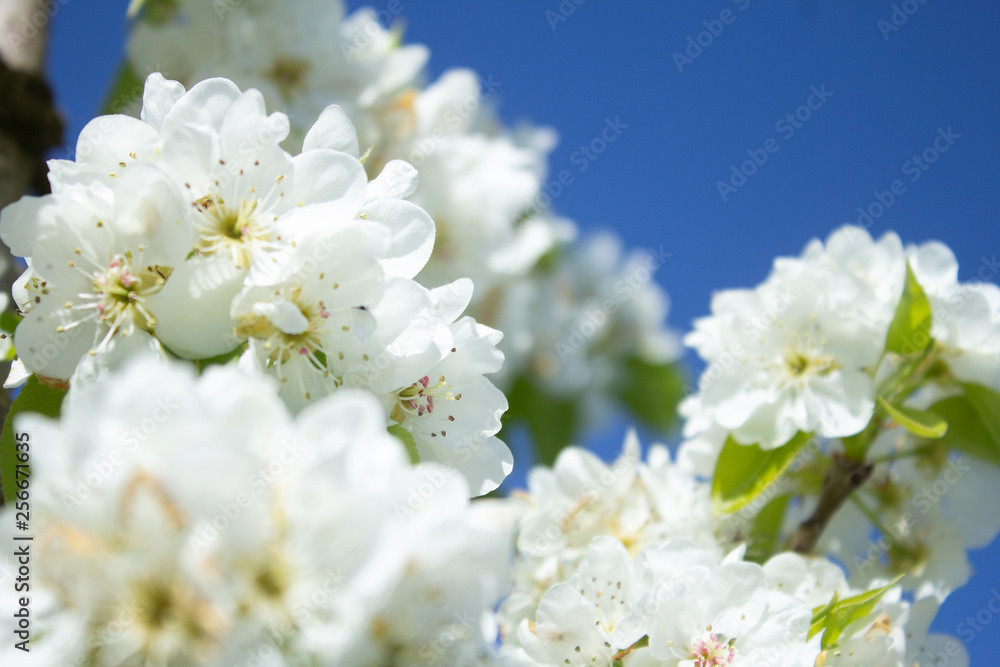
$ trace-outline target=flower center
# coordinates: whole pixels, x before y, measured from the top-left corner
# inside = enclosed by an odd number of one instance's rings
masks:
[[[823,375],[830,372],[835,369],[835,361],[830,357],[825,355],[817,354],[813,356],[809,356],[800,351],[789,351],[785,358],[787,370],[791,376],[796,378],[808,375]]]
[[[451,385],[447,384],[445,376],[440,376],[436,384],[432,385],[429,376],[424,376],[410,386],[396,392],[398,399],[390,414],[390,418],[394,421],[401,424],[408,417],[421,417],[432,414],[440,401],[456,401],[461,399],[462,395],[453,393]],[[453,417],[449,415],[449,420],[454,421]],[[442,435],[446,434],[442,430]]]
[[[169,267],[152,266],[136,271],[132,266],[131,253],[114,257],[103,272],[98,271],[90,275],[94,292],[79,294],[84,303],[75,303],[68,301],[64,304],[66,309],[86,312],[84,316],[56,328],[57,332],[62,333],[83,323],[95,319],[108,327],[108,331],[101,345],[106,344],[118,331],[123,335],[130,335],[137,329],[151,332],[156,324],[156,319],[144,304],[144,298],[153,295],[161,290],[171,272]],[[86,271],[71,261],[70,266],[88,275]],[[49,291],[43,282],[39,292],[44,294]]]
[[[728,642],[722,642],[716,634],[711,632],[709,627],[709,632],[707,636],[693,643],[691,650],[691,658],[694,662],[694,667],[718,667],[731,665],[735,657],[734,638]]]
[[[255,245],[267,245],[271,240],[271,230],[264,224],[256,213],[259,200],[240,199],[235,207],[227,205],[219,196],[207,195],[192,204],[201,212],[203,221],[195,250],[204,255],[228,251],[235,265],[241,269],[249,268],[252,261],[252,250]]]
[[[278,88],[284,98],[289,99],[298,87],[302,86],[310,66],[307,61],[290,58],[282,58],[273,62],[270,67],[266,70],[265,74]]]
[[[280,382],[288,381],[282,372],[282,364],[296,358],[302,358],[308,361],[311,367],[325,377],[329,376],[326,352],[323,348],[323,337],[330,333],[326,324],[330,314],[323,301],[312,303],[302,298],[302,289],[299,285],[276,290],[272,301],[255,304],[249,313],[241,317],[236,326],[236,334],[241,337],[260,340],[264,350],[268,352],[268,364],[275,367]],[[312,398],[306,393],[306,399]]]
[[[187,645],[194,645],[203,650],[207,649],[214,638],[220,634],[224,626],[216,610],[180,579],[167,579],[142,581],[133,584],[134,601],[136,610],[135,621],[146,653],[161,652],[165,646],[182,653]]]
[[[777,364],[787,379],[794,382],[800,382],[808,380],[811,376],[822,376],[837,370],[839,366],[833,356],[823,353],[827,340],[818,336],[818,332],[794,333],[792,337],[784,351],[783,356]]]

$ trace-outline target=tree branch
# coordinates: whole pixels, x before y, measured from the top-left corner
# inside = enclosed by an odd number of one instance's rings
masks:
[[[791,549],[802,554],[812,554],[819,539],[830,520],[852,493],[866,481],[872,473],[874,466],[871,462],[856,461],[839,453],[834,453],[831,466],[826,475],[818,504],[812,515],[800,525],[791,540]]]

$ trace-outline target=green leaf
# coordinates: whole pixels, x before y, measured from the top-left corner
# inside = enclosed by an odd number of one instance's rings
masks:
[[[808,637],[810,639],[822,631],[822,649],[835,648],[846,630],[855,623],[865,619],[870,616],[879,600],[893,587],[897,584],[901,576],[897,578],[885,586],[849,598],[839,599],[836,593],[828,605],[815,608],[813,618]]]
[[[420,462],[420,458],[413,435],[399,424],[394,424],[388,427],[388,432],[402,442],[406,449],[412,463],[416,464]]]
[[[626,361],[624,378],[617,395],[633,415],[649,427],[665,432],[673,428],[677,421],[677,406],[684,396],[685,375],[676,364],[652,364],[636,357]]]
[[[907,356],[913,355],[924,350],[931,341],[932,312],[930,302],[916,278],[909,264],[907,264],[905,286],[889,329],[886,342],[886,350]]]
[[[23,318],[20,316],[10,311],[3,311],[0,315],[0,330],[9,334],[15,333],[17,326]]]
[[[127,15],[129,18],[133,18],[138,15],[146,1],[147,0],[131,0],[127,10]]]
[[[719,457],[713,479],[712,491],[713,503],[717,512],[727,514],[737,511],[750,503],[779,479],[810,440],[812,434],[800,432],[787,443],[777,448],[768,451],[762,450],[758,445],[741,445],[730,436],[727,440]]]
[[[120,67],[102,109],[102,114],[123,114],[138,117],[142,104],[144,81],[132,69],[127,60]]]
[[[949,448],[959,450],[1000,466],[1000,394],[984,386],[969,383],[960,385],[964,391],[963,395],[946,398],[932,406],[929,410],[947,420],[949,428],[939,442]]]
[[[65,391],[47,386],[39,382],[38,377],[31,375],[12,404],[0,435],[0,482],[2,482],[4,500],[9,503],[14,497],[17,488],[15,483],[17,464],[22,463],[17,457],[14,423],[16,416],[26,412],[33,412],[52,417],[58,417]],[[28,447],[35,447],[36,443],[30,442]]]
[[[817,634],[823,630],[826,621],[839,600],[839,594],[835,591],[829,603],[823,606],[818,606],[813,609],[813,615],[807,639],[811,639]]]
[[[11,311],[3,311],[0,315],[0,333],[7,338],[12,338],[18,325],[23,318]],[[10,344],[4,357],[0,358],[0,362],[12,362],[17,356],[15,347]]]
[[[558,398],[547,394],[525,378],[519,378],[507,395],[509,407],[503,418],[504,425],[515,423],[525,423],[530,430],[535,448],[536,464],[552,465],[561,450],[571,443],[576,434],[579,421],[577,404],[571,400]]]
[[[933,412],[917,410],[900,406],[894,406],[879,395],[877,401],[884,408],[886,412],[897,424],[913,434],[923,438],[934,439],[940,438],[948,431],[948,422]]]
[[[194,361],[196,367],[199,373],[203,372],[208,367],[214,365],[223,365],[228,363],[235,359],[238,359],[246,348],[246,344],[241,344],[230,351],[214,357],[205,359],[199,359]]]
[[[754,518],[750,530],[747,560],[763,563],[777,551],[777,543],[791,494],[782,494],[771,500]]]
[[[178,8],[180,4],[180,0],[131,0],[127,10],[127,17],[130,19],[135,19],[141,14],[143,19],[151,22],[155,24],[159,24],[171,19]]]

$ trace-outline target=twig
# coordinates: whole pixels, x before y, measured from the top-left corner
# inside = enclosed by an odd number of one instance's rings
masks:
[[[806,554],[812,553],[823,531],[833,516],[856,489],[862,485],[870,476],[874,468],[872,462],[859,462],[836,452],[832,458],[832,464],[825,478],[818,505],[812,515],[800,525],[791,540],[791,549],[799,553]]]

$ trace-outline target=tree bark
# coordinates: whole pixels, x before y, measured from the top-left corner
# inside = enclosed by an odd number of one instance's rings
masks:
[[[801,524],[792,537],[790,547],[795,552],[807,555],[813,553],[821,535],[831,519],[856,489],[860,487],[871,475],[874,467],[872,463],[855,461],[836,452],[832,459],[832,464],[827,473],[817,507],[809,518]]]

